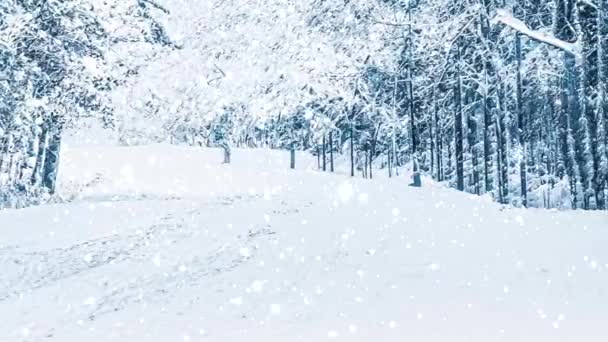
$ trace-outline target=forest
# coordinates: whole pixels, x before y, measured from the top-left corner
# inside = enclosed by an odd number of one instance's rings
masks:
[[[0,4],[0,203],[19,197],[31,205],[47,200],[56,190],[62,142],[68,131],[97,124],[114,133],[118,144],[168,143],[223,148],[227,163],[232,148],[268,148],[289,151],[307,151],[319,157],[319,167],[330,172],[338,155],[350,163],[351,176],[372,178],[375,171],[397,176],[398,168],[416,163],[423,174],[458,190],[494,198],[497,202],[518,207],[600,210],[608,208],[608,0],[215,0],[186,2],[174,0],[3,0]]]

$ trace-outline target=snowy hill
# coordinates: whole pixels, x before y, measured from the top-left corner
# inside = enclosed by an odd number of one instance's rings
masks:
[[[63,156],[59,184],[67,203],[0,212],[0,341],[437,341],[605,341],[608,337],[608,218],[605,212],[567,212],[507,209],[481,198],[438,187],[407,188],[407,178],[363,180],[317,172],[315,158],[298,154],[298,170],[289,170],[287,151],[235,150],[232,165],[222,165],[220,150],[157,145],[125,148],[101,146],[67,150]]]

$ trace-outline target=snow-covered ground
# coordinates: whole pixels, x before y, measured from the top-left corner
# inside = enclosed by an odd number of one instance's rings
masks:
[[[0,341],[326,341],[608,341],[608,217],[606,213],[505,209],[485,199],[434,186],[417,189],[407,187],[407,177],[365,180],[315,171],[316,158],[298,155],[299,170],[288,170],[288,152],[259,150],[235,151],[232,165],[222,165],[219,150],[156,145],[141,147],[93,147],[65,150],[60,178],[61,192],[67,203],[0,212]]]

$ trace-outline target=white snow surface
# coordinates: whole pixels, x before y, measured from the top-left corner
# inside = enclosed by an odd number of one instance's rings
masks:
[[[608,218],[607,213],[506,209],[485,199],[434,186],[409,189],[407,177],[366,180],[315,171],[316,158],[298,154],[299,170],[288,170],[288,151],[234,150],[232,165],[222,165],[220,150],[157,145],[137,147],[90,146],[85,149],[65,149],[59,182],[65,203],[0,212],[0,341],[328,341],[608,341]]]

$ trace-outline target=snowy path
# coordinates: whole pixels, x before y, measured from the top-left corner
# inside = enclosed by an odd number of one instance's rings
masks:
[[[409,189],[403,180],[350,181],[344,176],[287,170],[279,153],[262,151],[236,152],[234,166],[216,166],[213,152],[156,146],[144,148],[98,150],[98,159],[77,151],[69,152],[62,178],[66,189],[79,189],[81,195],[69,203],[0,213],[0,341],[333,341],[605,341],[608,337],[608,219],[605,213],[505,210],[485,200],[439,188]]]

